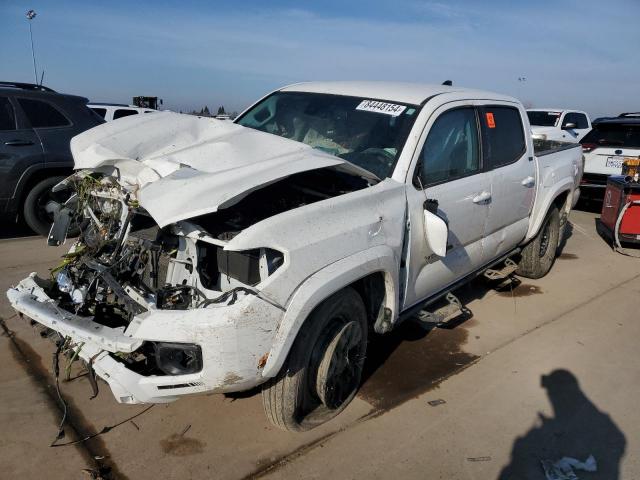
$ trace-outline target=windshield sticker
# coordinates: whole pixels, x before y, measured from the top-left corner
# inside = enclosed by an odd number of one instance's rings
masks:
[[[400,115],[406,108],[406,106],[401,105],[382,102],[374,100],[363,100],[356,108],[356,110],[366,111],[387,114],[396,117]]]
[[[492,129],[496,127],[494,116],[492,112],[486,112],[486,119],[488,127],[488,128]]]

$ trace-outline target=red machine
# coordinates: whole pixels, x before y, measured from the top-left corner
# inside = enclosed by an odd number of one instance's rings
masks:
[[[640,183],[632,181],[632,177],[626,176],[609,176],[603,203],[600,222],[604,234],[614,241],[614,245],[621,249],[620,242],[631,242],[640,243]]]

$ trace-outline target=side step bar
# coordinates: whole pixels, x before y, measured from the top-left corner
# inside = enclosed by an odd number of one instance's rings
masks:
[[[426,310],[426,308],[419,311],[416,316],[416,320],[420,323],[429,326],[435,326],[440,325],[451,319],[463,314],[465,315],[470,313],[468,309],[462,305],[461,301],[449,291],[445,296],[447,304],[439,308],[432,310]]]
[[[509,258],[507,258],[504,263],[503,268],[499,270],[491,269],[486,270],[483,275],[490,280],[502,280],[507,278],[513,274],[517,270],[518,266],[514,261]]]

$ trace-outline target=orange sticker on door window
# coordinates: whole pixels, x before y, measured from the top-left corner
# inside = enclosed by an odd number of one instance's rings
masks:
[[[486,121],[489,129],[490,128],[492,129],[496,127],[495,123],[494,116],[492,112],[486,112]]]

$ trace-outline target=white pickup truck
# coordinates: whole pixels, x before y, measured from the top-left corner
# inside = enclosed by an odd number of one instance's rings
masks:
[[[531,127],[531,131],[534,137],[541,140],[554,140],[568,142],[578,142],[590,131],[592,127],[590,119],[587,113],[582,111],[555,109],[528,109],[527,113]]]
[[[75,186],[78,195],[59,210],[48,241],[54,244],[64,241],[64,230],[73,211],[83,213],[82,233],[50,280],[31,275],[6,293],[14,308],[60,334],[62,348],[74,350],[110,387],[119,403],[169,402],[189,393],[244,391],[262,384],[266,416],[276,425],[287,430],[307,430],[337,415],[357,394],[370,333],[384,334],[419,310],[424,321],[438,317],[428,306],[445,296],[455,303],[451,291],[477,274],[499,270],[506,258],[520,276],[539,278],[551,269],[567,216],[577,199],[582,165],[580,145],[532,140],[525,110],[515,98],[456,87],[397,83],[333,82],[290,85],[263,97],[233,123],[171,113],[135,116],[102,125],[73,138],[72,149],[78,172],[64,182]]]

